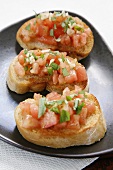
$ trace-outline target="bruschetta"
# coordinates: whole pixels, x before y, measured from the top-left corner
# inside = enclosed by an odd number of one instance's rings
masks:
[[[95,96],[86,92],[81,90],[79,87],[75,86],[75,89],[71,91],[68,87],[64,89],[63,94],[59,94],[56,92],[52,92],[46,95],[46,97],[35,93],[33,99],[30,98],[23,101],[16,107],[14,114],[15,119],[17,127],[21,135],[28,141],[35,144],[55,148],[64,148],[72,146],[85,145],[89,145],[101,140],[104,136],[106,132],[107,127],[106,126],[106,122],[98,101]]]
[[[71,57],[76,58],[80,60],[86,57],[91,51],[93,47],[94,41],[93,33],[92,32],[88,25],[85,24],[81,19],[77,17],[73,17],[68,14],[68,12],[63,11],[61,12],[52,12],[54,13],[48,12],[40,13],[40,14],[24,23],[19,29],[16,36],[17,41],[20,45],[22,47],[29,50],[36,49],[45,49],[50,48],[48,49],[55,50],[64,51],[68,52]]]
[[[7,84],[10,90],[11,90],[19,94],[21,94],[32,91],[33,92],[37,92],[46,89],[49,91],[56,91],[60,93],[62,93],[62,92],[65,87],[69,87],[71,90],[74,89],[74,85],[76,85],[80,86],[83,90],[87,90],[88,88],[88,79],[85,67],[82,64],[78,63],[77,59],[74,59],[68,56],[67,56],[66,52],[52,51],[50,49],[42,50],[33,50],[27,51],[29,50],[24,49],[15,57],[9,67],[7,79]]]

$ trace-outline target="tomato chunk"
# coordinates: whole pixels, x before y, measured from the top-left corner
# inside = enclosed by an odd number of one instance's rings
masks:
[[[44,117],[41,122],[41,127],[43,128],[47,128],[51,127],[55,125],[59,122],[58,116],[53,112],[49,110],[49,111],[44,114]]]
[[[87,75],[86,71],[84,67],[80,66],[81,67],[78,67],[76,71],[77,75],[77,82],[79,82],[87,80]]]

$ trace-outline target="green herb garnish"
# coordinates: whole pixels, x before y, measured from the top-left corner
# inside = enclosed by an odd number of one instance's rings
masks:
[[[79,102],[79,99],[75,99],[74,102],[73,110],[76,110],[78,106]]]
[[[53,62],[49,65],[51,66],[53,70],[58,70],[59,69],[59,65]]]
[[[52,107],[50,110],[56,113],[60,113],[59,109],[57,108],[59,107]]]
[[[56,17],[51,17],[51,20],[54,21],[56,20]]]
[[[54,25],[54,29],[57,29],[57,27],[55,23]]]
[[[84,32],[84,29],[81,27],[77,25],[74,27],[74,29],[79,31]]]
[[[65,59],[63,55],[62,54],[61,58],[64,63]]]
[[[36,61],[38,58],[33,52],[32,55]]]
[[[66,96],[67,101],[71,101],[72,99],[72,97],[70,96]]]
[[[49,75],[53,75],[53,71],[52,67],[47,67],[47,70]]]
[[[63,111],[60,113],[60,123],[62,123],[70,120],[70,113],[65,110],[61,110]]]
[[[28,50],[26,49],[24,49],[24,54],[27,54],[28,52]]]
[[[41,15],[40,14],[36,16],[36,18],[41,19]]]
[[[80,113],[82,109],[85,104],[83,102],[79,105],[78,106],[76,110],[76,113],[79,114]]]
[[[39,104],[38,117],[39,119],[45,112],[46,108],[45,103],[46,99],[47,98],[43,97],[39,99]]]
[[[62,68],[62,72],[64,76],[69,76],[69,73],[66,68]]]
[[[31,25],[29,24],[24,28],[29,31],[30,31],[30,29]]]
[[[50,36],[54,36],[54,30],[52,29],[50,29]]]
[[[43,60],[44,58],[44,54],[43,52],[40,56]]]
[[[28,70],[28,66],[24,66],[24,70],[27,71]]]
[[[56,104],[57,106],[62,104],[64,101],[65,100],[55,100],[51,101],[47,101],[46,104],[47,105],[52,105]]]

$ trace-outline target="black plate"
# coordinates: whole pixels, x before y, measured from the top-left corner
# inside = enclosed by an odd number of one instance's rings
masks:
[[[12,92],[8,89],[6,83],[7,71],[10,63],[13,58],[18,54],[21,49],[15,38],[16,37],[16,33],[18,29],[24,22],[31,18],[28,18],[15,24],[8,27],[1,31],[0,36],[0,139],[10,144],[25,150],[42,154],[53,156],[76,158],[90,157],[99,156],[106,153],[113,151],[113,57],[109,49],[103,39],[96,30],[87,20],[80,16],[70,12],[71,15],[80,17],[84,21],[89,25],[93,32],[95,41],[94,47],[92,51],[88,57],[82,61],[86,68],[89,77],[90,93],[92,93],[96,96],[99,101],[107,122],[107,132],[105,136],[101,141],[89,146],[83,146],[71,147],[64,149],[54,149],[35,145],[28,142],[22,138],[17,129],[14,119],[14,110],[18,103],[23,100],[29,97],[31,97],[34,95],[31,93],[27,93],[23,95],[19,95]],[[42,93],[44,94],[47,92],[45,91]]]

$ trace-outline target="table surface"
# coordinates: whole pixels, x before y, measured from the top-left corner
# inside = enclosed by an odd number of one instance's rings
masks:
[[[48,0],[35,1],[37,0],[32,0],[32,4],[30,0],[25,1],[21,0],[17,3],[17,1],[13,0],[12,1],[8,0],[3,0],[5,1],[0,0],[0,22],[0,30],[1,30],[9,25],[28,17],[34,15],[34,14],[33,10],[37,12],[40,12],[50,10],[65,10],[74,12],[80,15],[85,17],[88,21],[92,23],[95,28],[97,29],[104,39],[108,45],[111,50],[113,49],[113,30],[112,32],[113,24],[113,14],[113,0],[105,1],[107,0],[97,0],[93,1],[89,0],[86,1],[82,0],[81,1],[75,0],[71,0],[67,1],[63,0],[58,0],[53,2],[52,0],[46,1]],[[103,168],[108,170],[113,169],[113,154],[111,153],[101,157],[94,162],[90,165],[83,169],[86,170],[99,170]]]
[[[108,153],[110,154],[106,154],[98,159],[94,162],[88,166],[83,169],[84,170],[113,170],[113,153]]]

